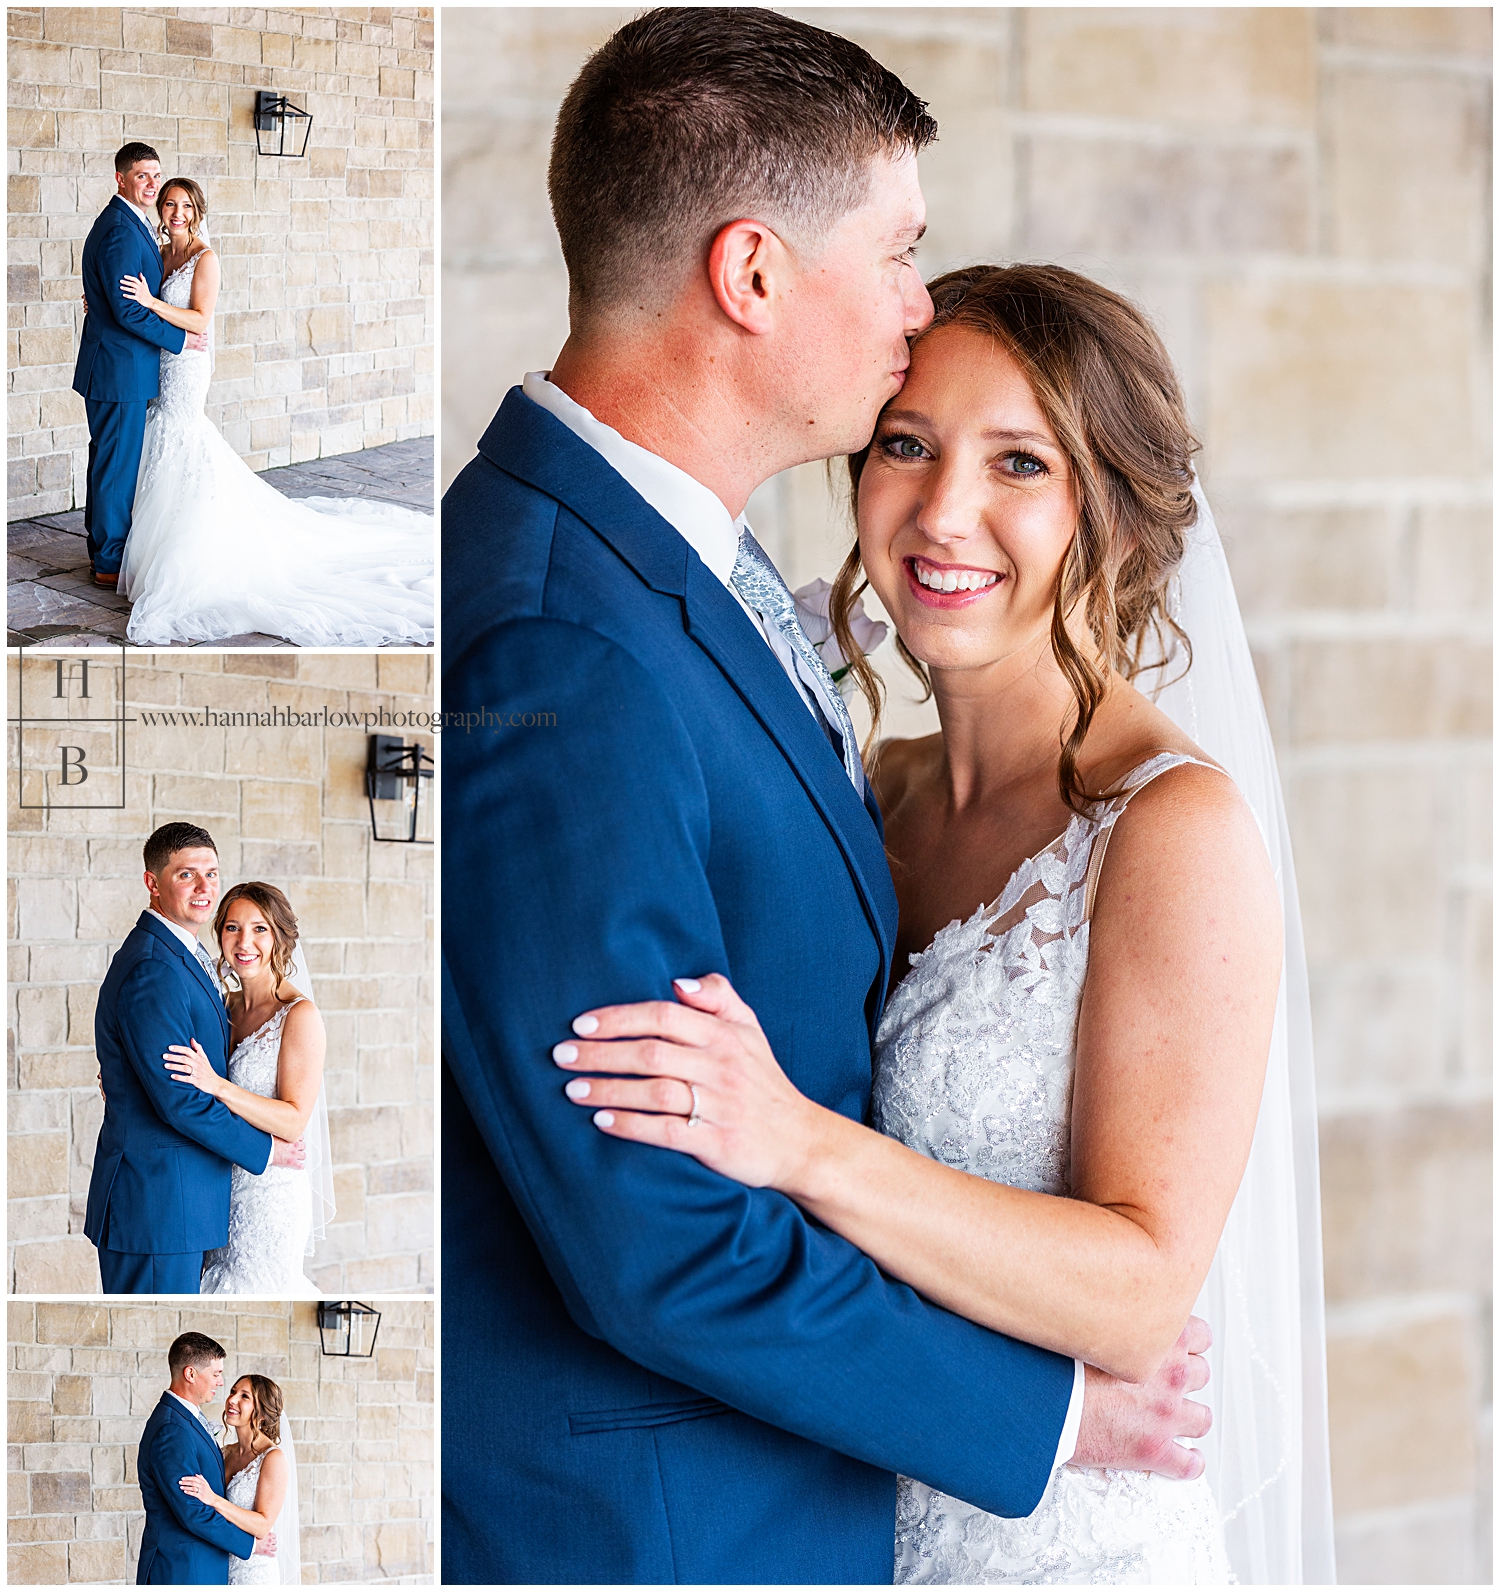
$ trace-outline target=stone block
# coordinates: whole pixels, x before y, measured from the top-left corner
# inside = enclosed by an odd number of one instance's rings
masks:
[[[284,1316],[274,1317],[258,1317],[242,1315],[238,1322],[237,1352],[241,1354],[272,1355],[286,1355],[288,1351],[288,1324]]]
[[[87,1472],[42,1472],[33,1475],[31,1483],[31,1510],[35,1514],[69,1513],[88,1510],[91,1506],[91,1478]]]
[[[1492,47],[1492,16],[1487,8],[1449,7],[1331,8],[1321,17],[1330,42],[1357,48],[1387,51],[1407,61],[1413,55],[1449,55],[1489,61]]]
[[[119,8],[86,8],[49,6],[43,9],[43,35],[49,42],[73,45],[118,48],[122,42],[122,14]]]
[[[1350,1514],[1472,1493],[1477,1479],[1477,1433],[1474,1419],[1479,1383],[1476,1322],[1467,1315],[1425,1315],[1384,1326],[1371,1324],[1346,1333],[1332,1325],[1329,1340],[1329,1403],[1336,1513]]]
[[[76,1541],[69,1547],[69,1571],[73,1581],[95,1584],[123,1580],[127,1566],[125,1541],[121,1539],[82,1542]]]
[[[1285,780],[1309,961],[1407,954],[1412,943],[1441,943],[1445,910],[1444,882],[1432,866],[1433,849],[1443,831],[1443,778],[1421,768],[1392,767],[1373,780],[1366,772],[1312,772]]]
[[[1318,68],[1313,12],[1293,9],[1126,10],[1031,7],[1018,14],[1024,31],[1022,101],[1026,110],[1220,127],[1313,129],[1316,115]]]
[[[166,48],[169,55],[208,58],[213,56],[213,29],[210,23],[169,17],[166,21]]]
[[[53,1411],[49,1400],[29,1400],[10,1398],[7,1405],[8,1441],[14,1444],[51,1443]]]
[[[13,38],[8,41],[7,57],[9,78],[12,84],[36,85],[51,88],[67,88],[71,83],[71,51],[64,45],[35,42],[22,42]]]
[[[16,993],[17,1043],[28,1048],[50,1048],[64,1044],[67,1039],[67,991],[54,985],[19,989]]]
[[[80,1236],[17,1244],[14,1251],[15,1289],[19,1292],[42,1294],[86,1294],[99,1292],[100,1284],[96,1253],[93,1245],[85,1237]]]
[[[67,1193],[67,1134],[12,1134],[8,1142],[8,1191],[12,1200]]]
[[[1335,1519],[1335,1553],[1340,1579],[1344,1584],[1434,1585],[1487,1584],[1490,1578],[1486,1561],[1487,1506],[1477,1499],[1462,1498],[1430,1501],[1411,1507]]]
[[[1167,145],[1039,134],[1028,140],[1022,242],[1025,255],[1049,257],[1074,254],[1301,254],[1312,247],[1314,219],[1313,175],[1308,154],[1303,148],[1217,146],[1193,141]]]
[[[1261,613],[1280,615],[1301,610],[1364,610],[1381,608],[1392,601],[1395,593],[1397,525],[1388,510],[1367,508],[1281,509],[1231,502],[1214,505],[1242,612],[1249,616]]]
[[[1275,278],[1211,283],[1205,289],[1206,436],[1216,475],[1259,481],[1267,457],[1276,457],[1281,476],[1318,480],[1344,476],[1396,481],[1404,471],[1400,461],[1415,454],[1443,458],[1445,471],[1468,475],[1487,467],[1471,394],[1474,336],[1472,299],[1459,289]],[[1399,391],[1401,405],[1389,401]]]
[[[64,1585],[68,1579],[67,1547],[63,1542],[8,1547],[7,1578],[10,1584]]]
[[[1482,611],[1488,609],[1492,575],[1492,512],[1488,505],[1426,505],[1418,511],[1413,552],[1414,574],[1411,594],[1414,605],[1424,611]]]
[[[1293,645],[1293,738],[1298,744],[1343,743],[1365,740],[1426,740],[1488,737],[1491,720],[1489,647],[1460,640],[1389,640],[1300,641]]]
[[[145,905],[143,887],[140,880],[83,878],[78,883],[78,918],[80,935],[90,939],[117,942],[123,938]],[[191,812],[195,815],[206,812],[207,808],[179,807],[169,800],[160,802],[158,810]],[[158,778],[157,787],[179,783],[168,779]]]
[[[284,780],[246,780],[241,787],[241,831],[244,837],[310,841],[318,838],[320,831],[319,788],[316,784]]]
[[[36,1319],[37,1342],[63,1344],[71,1347],[105,1347],[108,1343],[109,1307],[101,1304],[54,1303],[38,1303]]]
[[[1325,1279],[1330,1302],[1422,1291],[1463,1290],[1484,1294],[1489,1287],[1491,1230],[1491,1141],[1488,1102],[1412,1105],[1388,1112],[1343,1114],[1324,1121],[1321,1130]]]

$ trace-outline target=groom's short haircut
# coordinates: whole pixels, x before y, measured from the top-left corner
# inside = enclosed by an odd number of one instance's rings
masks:
[[[815,247],[842,216],[865,202],[870,158],[919,151],[938,135],[924,101],[853,41],[765,8],[674,7],[650,11],[621,27],[585,64],[558,113],[549,166],[549,193],[570,281],[570,309],[577,320],[665,288],[674,292],[688,265],[726,224],[749,215],[786,228],[794,241]]]
[[[114,167],[116,172],[122,174],[127,172],[137,163],[150,160],[159,161],[160,157],[154,148],[142,142],[130,142],[121,147],[116,153]]]
[[[143,848],[145,871],[158,876],[168,867],[171,857],[177,852],[191,848],[209,848],[217,854],[217,847],[208,832],[199,826],[184,822],[173,822],[161,826],[150,835]]]
[[[174,1381],[188,1366],[205,1371],[212,1360],[223,1360],[227,1357],[224,1347],[203,1333],[187,1332],[177,1337],[169,1347],[168,1360],[171,1377]]]

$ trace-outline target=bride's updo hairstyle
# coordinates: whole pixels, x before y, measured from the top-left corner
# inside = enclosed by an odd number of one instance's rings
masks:
[[[174,177],[166,182],[158,192],[156,204],[159,217],[163,217],[161,230],[165,231],[163,207],[164,201],[173,190],[182,190],[194,207],[194,218],[188,229],[191,240],[196,241],[202,224],[206,218],[207,208],[205,196],[201,187],[196,181],[188,177]]]
[[[262,1434],[273,1444],[280,1441],[280,1421],[283,1409],[283,1395],[279,1385],[263,1375],[251,1373],[238,1379],[249,1383],[253,1401],[252,1428]]]
[[[220,966],[233,971],[222,951],[222,930],[230,908],[238,900],[248,900],[261,912],[272,932],[271,968],[279,984],[290,977],[292,958],[299,935],[297,920],[288,900],[282,891],[273,885],[258,881],[248,881],[233,886],[222,896],[213,924],[214,933],[221,946]]]
[[[1184,554],[1186,533],[1195,520],[1192,457],[1196,447],[1170,357],[1145,315],[1121,296],[1073,271],[1051,265],[973,266],[944,274],[928,285],[936,316],[922,336],[949,325],[993,336],[1021,366],[1069,464],[1078,515],[1077,530],[1060,572],[1051,622],[1052,653],[1072,688],[1078,712],[1071,730],[1062,740],[1058,779],[1062,799],[1076,811],[1084,812],[1093,798],[1078,778],[1077,757],[1106,688],[1107,668],[1130,680],[1161,665],[1174,639],[1191,648],[1166,607],[1168,584]],[[853,639],[849,624],[852,606],[866,588],[857,541],[837,575],[830,596],[830,621],[874,720],[868,746],[876,739],[883,694],[881,682]],[[1080,602],[1095,656],[1077,647],[1065,624]],[[897,648],[931,695],[929,672],[897,637]],[[848,459],[854,506],[868,449]]]

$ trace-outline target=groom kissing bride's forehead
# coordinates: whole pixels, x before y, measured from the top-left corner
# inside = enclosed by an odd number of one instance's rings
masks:
[[[1190,1328],[1154,1379],[1126,1387],[1056,1355],[936,1307],[777,1191],[717,1175],[694,1158],[608,1137],[616,1116],[571,1111],[601,1080],[560,1083],[549,1060],[608,1073],[563,1036],[596,1032],[599,1007],[650,999],[674,1013],[674,979],[715,969],[728,973],[800,1096],[857,1123],[869,1119],[874,1035],[897,956],[896,899],[851,717],[743,512],[754,488],[791,465],[865,448],[935,312],[912,258],[926,221],[915,157],[938,133],[917,95],[854,43],[769,10],[676,8],[636,17],[591,56],[562,104],[548,180],[570,284],[568,340],[552,366],[513,388],[444,502],[447,699],[501,707],[501,724],[546,707],[557,733],[463,739],[445,776],[444,1212],[445,1330],[492,1396],[444,1405],[444,1582],[889,1582],[898,1472],[1003,1516],[1028,1516],[1064,1460],[1191,1477],[1202,1461],[1172,1439],[1205,1431],[1207,1413],[1181,1396],[1204,1382],[1204,1332]],[[692,1147],[709,1135],[696,1086],[663,1077],[644,1108]],[[509,924],[500,937],[471,933],[499,903]]]

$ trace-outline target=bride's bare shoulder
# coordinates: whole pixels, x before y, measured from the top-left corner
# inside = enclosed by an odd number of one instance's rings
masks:
[[[925,737],[906,739],[890,739],[878,743],[870,770],[870,781],[883,814],[890,813],[900,803],[916,781],[929,772],[941,757],[942,737],[939,732]]]

